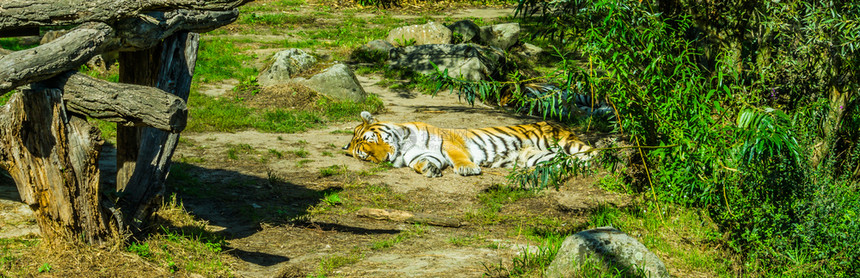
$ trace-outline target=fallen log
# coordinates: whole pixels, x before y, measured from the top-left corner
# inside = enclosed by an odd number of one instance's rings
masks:
[[[130,0],[0,0],[0,32],[27,27],[70,25],[79,24],[87,22],[99,22],[112,23],[124,18],[151,11],[160,11],[178,9],[225,10],[235,9],[249,0]]]
[[[384,209],[366,208],[367,207],[359,209],[356,213],[358,216],[381,220],[388,220],[400,222],[424,224],[437,226],[452,227],[458,227],[462,226],[461,222],[456,219],[428,214],[420,213],[414,213],[406,211],[390,209]]]
[[[180,97],[157,88],[138,85],[108,82],[75,72],[68,72],[43,82],[31,84],[31,89],[36,90],[51,88],[58,88],[63,90],[63,100],[68,111],[107,121],[119,123],[128,126],[148,126],[170,132],[180,132],[185,128],[187,119],[187,108],[184,100]]]

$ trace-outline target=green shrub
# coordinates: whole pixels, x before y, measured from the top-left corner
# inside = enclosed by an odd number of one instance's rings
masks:
[[[858,276],[860,236],[857,219],[860,154],[856,145],[860,131],[860,82],[856,80],[860,50],[860,3],[818,1],[796,2],[750,1],[700,2],[679,2],[674,5],[657,5],[650,2],[615,0],[580,0],[549,2],[521,0],[518,12],[524,26],[561,49],[577,49],[576,55],[560,55],[560,71],[545,78],[573,92],[566,97],[560,94],[531,99],[514,89],[513,96],[522,106],[544,111],[542,116],[568,122],[575,122],[559,116],[574,93],[586,93],[610,103],[618,112],[613,126],[635,146],[647,146],[634,161],[648,167],[632,188],[657,202],[670,202],[700,208],[710,214],[727,236],[726,243],[745,260],[747,276]],[[512,182],[540,189],[556,185],[566,177],[586,172],[572,170],[563,158],[511,176]],[[497,82],[469,82],[439,76],[437,88],[457,88],[470,102],[476,99],[491,102],[498,100],[510,85]],[[508,76],[512,83],[519,82],[519,76]],[[529,12],[542,9],[547,12],[538,15]],[[602,223],[611,219],[593,219]]]

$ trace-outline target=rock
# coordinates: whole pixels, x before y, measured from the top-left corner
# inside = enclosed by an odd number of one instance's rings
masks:
[[[387,60],[390,50],[395,47],[390,43],[384,40],[373,40],[364,45],[361,46],[352,52],[351,57],[350,55],[351,60],[362,62],[379,62]]]
[[[520,27],[518,23],[508,23],[504,24],[500,24],[481,27],[480,38],[483,45],[498,47],[503,50],[506,50],[518,42]]]
[[[293,48],[276,53],[273,57],[273,60],[271,65],[259,75],[258,80],[259,84],[263,86],[269,86],[290,81],[291,77],[312,67],[318,61],[314,57],[302,50]]]
[[[352,70],[343,64],[336,64],[315,75],[308,79],[298,78],[295,81],[312,89],[317,92],[325,95],[337,100],[349,100],[355,102],[362,102],[366,98],[367,94],[358,81]]]
[[[515,47],[512,50],[515,54],[520,56],[524,58],[524,59],[535,60],[539,59],[545,55],[546,55],[546,51],[543,49],[535,45],[527,43],[523,43],[521,46]]]
[[[574,277],[582,263],[587,259],[592,260],[599,265],[630,271],[631,276],[639,276],[639,269],[644,273],[644,277],[671,277],[662,261],[642,244],[626,234],[612,227],[601,227],[580,232],[565,239],[554,260],[546,270],[546,277]]]
[[[481,36],[480,38],[481,29],[478,25],[473,22],[469,20],[461,20],[446,26],[451,30],[453,34],[459,34],[460,37],[458,42],[457,40],[457,35],[452,35],[455,41],[452,43],[476,43],[480,44]]]
[[[431,22],[426,24],[407,26],[396,28],[390,31],[386,40],[395,46],[400,47],[414,45],[437,44],[447,44],[451,42],[452,34],[451,30],[439,23]]]
[[[495,75],[504,59],[504,54],[501,50],[470,44],[459,44],[455,45],[443,44],[413,46],[393,49],[390,54],[391,67],[407,68],[426,75],[435,73],[434,64],[438,67],[440,71],[448,70],[448,75],[473,81],[482,80],[488,80]]]

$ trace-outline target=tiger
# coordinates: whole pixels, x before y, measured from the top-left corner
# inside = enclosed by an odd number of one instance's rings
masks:
[[[363,122],[355,127],[353,138],[343,149],[347,154],[360,160],[376,163],[390,162],[393,167],[409,167],[428,177],[440,177],[445,168],[451,166],[455,173],[464,176],[479,175],[483,172],[480,167],[530,167],[549,160],[560,153],[575,155],[578,159],[586,161],[592,158],[594,149],[582,141],[573,133],[558,125],[546,122],[529,124],[471,129],[447,129],[437,127],[421,122],[394,123],[377,121],[370,112],[364,111],[359,114]]]

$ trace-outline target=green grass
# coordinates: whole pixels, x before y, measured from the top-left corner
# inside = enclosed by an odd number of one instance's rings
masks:
[[[227,144],[228,149],[226,151],[228,158],[233,160],[237,160],[239,159],[239,155],[242,154],[246,155],[248,154],[252,154],[256,152],[253,147],[247,144],[241,144],[235,145],[231,144]]]
[[[427,231],[427,227],[419,224],[414,224],[411,228],[401,232],[392,238],[386,240],[376,241],[371,244],[371,250],[379,250],[386,249],[392,247],[397,244],[409,239],[416,238],[423,236]]]
[[[304,0],[282,0],[278,1],[275,1],[263,3],[259,3],[251,2],[247,4],[240,7],[239,8],[241,14],[245,14],[255,12],[270,12],[293,11],[298,11],[297,8],[298,8],[307,2]]]
[[[0,105],[5,105],[11,98],[13,94],[18,92],[17,90],[13,90],[1,96],[0,97]]]
[[[0,38],[0,48],[1,48],[14,51],[18,51],[27,49],[32,48],[38,46],[38,42],[37,44],[23,44],[21,40],[21,39],[13,37],[11,38]]]
[[[528,250],[524,249],[520,251],[521,255],[513,258],[510,264],[499,263],[495,264],[484,264],[485,272],[484,276],[495,277],[540,277],[544,271],[554,259],[566,235],[554,233],[545,236],[537,240],[540,244],[536,246],[537,250]]]
[[[195,68],[194,81],[203,83],[212,82],[228,79],[246,80],[257,76],[257,69],[249,65],[250,61],[254,59],[254,55],[242,53],[245,49],[237,46],[235,41],[219,38],[211,38],[203,37],[200,42],[197,63]]]
[[[224,98],[216,98],[198,93],[193,89],[189,101],[189,121],[186,131],[203,132],[209,131],[232,132],[241,130],[254,129],[264,132],[291,133],[301,132],[314,128],[324,127],[326,122],[339,121],[358,121],[360,111],[370,111],[374,112],[382,110],[384,103],[375,95],[369,95],[363,103],[357,103],[346,101],[335,101],[322,98],[316,104],[320,111],[315,111],[280,109],[254,109],[246,106],[239,100]]]
[[[327,167],[321,168],[319,169],[319,173],[321,177],[326,177],[344,174],[348,171],[346,166],[344,165],[332,165]]]
[[[298,149],[287,152],[301,158],[305,158],[309,156],[311,154],[306,150],[303,148],[305,147],[301,147]]]
[[[31,250],[41,241],[38,239],[14,238],[2,238],[0,241],[0,276],[5,277],[18,277],[27,276],[25,274],[27,270],[16,266],[21,265],[17,262],[22,259],[22,254],[33,251]]]
[[[242,24],[255,25],[264,25],[274,27],[280,27],[298,25],[307,24],[311,24],[315,22],[316,17],[308,15],[282,14],[267,14],[247,13],[240,16],[238,22]]]
[[[359,250],[355,249],[345,254],[337,254],[327,255],[321,258],[320,259],[318,266],[316,270],[312,275],[308,275],[308,277],[326,277],[326,273],[327,274],[337,268],[348,265],[353,264],[359,261],[364,258],[364,254],[362,254]]]

